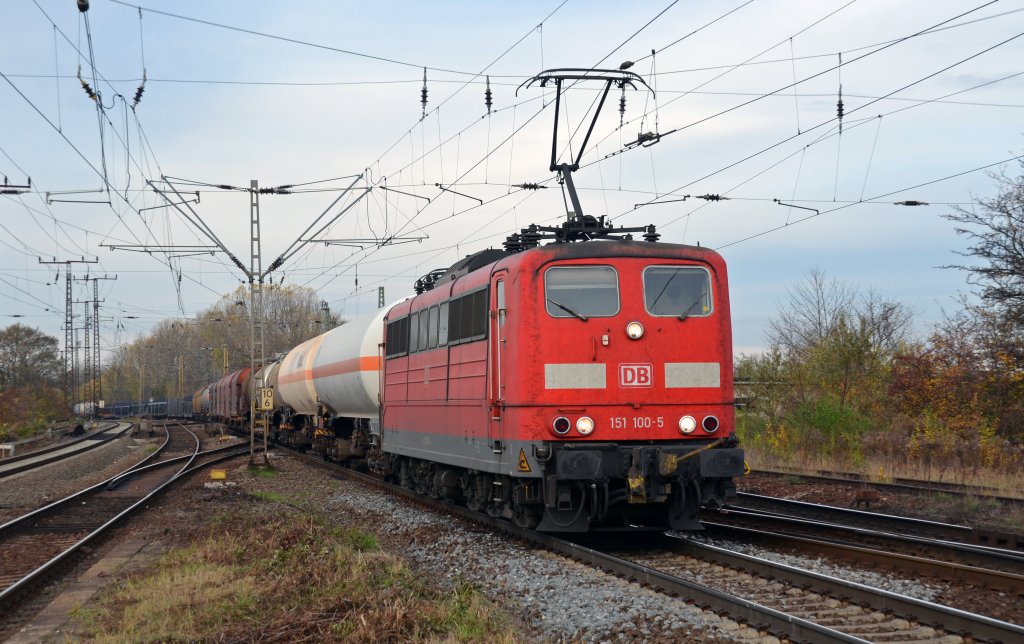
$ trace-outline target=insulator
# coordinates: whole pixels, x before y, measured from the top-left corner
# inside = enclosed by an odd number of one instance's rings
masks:
[[[843,125],[844,107],[842,99],[842,86],[841,69],[843,64],[842,59],[842,53],[838,52],[839,83],[837,107],[837,117],[839,122],[838,131],[841,136],[842,133]]]
[[[526,249],[534,248],[539,245],[541,238],[541,234],[535,224],[531,224],[528,228],[523,229],[521,237],[523,246]]]
[[[93,90],[89,84],[82,78],[81,73],[81,65],[78,66],[77,76],[83,88],[86,93],[92,100],[97,101],[97,94]]]
[[[78,6],[79,11],[83,13],[88,11],[90,7],[89,4],[89,0],[76,0],[77,8]]]
[[[146,71],[144,68],[142,82],[138,87],[135,93],[133,101],[132,108],[133,110],[140,102],[142,97],[145,90],[145,86],[147,79]]]
[[[523,250],[519,233],[513,233],[512,235],[508,236],[503,244],[505,251],[511,253],[517,253]]]
[[[97,100],[97,96],[90,86],[85,80],[81,80],[81,82],[83,89],[89,98],[95,101]]]
[[[652,224],[645,227],[645,231],[643,236],[645,241],[652,242],[656,242],[660,239],[660,234],[656,232],[656,227]]]
[[[490,81],[488,75],[486,79],[485,100],[485,105],[487,109],[488,114],[490,114],[492,110],[492,92],[490,86]]]
[[[421,118],[425,118],[425,110],[428,100],[427,77],[427,72],[426,67],[424,67],[423,74],[423,85],[421,91],[421,101],[422,111]]]
[[[924,202],[916,200],[905,200],[907,201],[895,202],[894,201],[894,205],[909,206],[920,206],[931,205],[927,202]]]
[[[619,103],[620,123],[620,127],[622,127],[624,123],[624,116],[626,108],[626,104],[625,85],[623,84]]]
[[[702,195],[695,195],[695,198],[703,199],[707,201],[714,201],[729,200],[729,198],[722,196],[718,194],[706,194]]]

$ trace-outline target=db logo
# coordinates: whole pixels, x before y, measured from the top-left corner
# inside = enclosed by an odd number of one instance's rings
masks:
[[[651,364],[619,364],[619,381],[621,387],[653,387],[653,377],[652,379],[653,368]]]

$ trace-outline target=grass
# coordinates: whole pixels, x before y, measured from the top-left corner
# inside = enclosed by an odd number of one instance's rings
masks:
[[[859,474],[877,481],[890,481],[901,478],[992,488],[998,495],[1019,496],[1024,488],[1024,470],[1011,463],[1014,453],[1011,448],[997,445],[991,448],[1008,459],[990,466],[979,463],[976,446],[956,444],[954,448],[943,450],[932,444],[920,444],[907,438],[903,433],[881,430],[864,433],[855,443],[846,429],[825,432],[778,423],[774,425],[756,414],[739,413],[736,418],[738,435],[748,463],[755,469],[791,470],[795,474],[819,471]],[[846,449],[836,449],[845,444]]]
[[[247,467],[248,473],[252,476],[258,478],[275,478],[278,474],[277,470],[272,467],[261,465],[251,465]]]
[[[250,492],[251,496],[265,501],[272,502],[287,503],[289,499],[284,495],[279,493],[256,490]]]
[[[518,637],[507,616],[471,585],[462,585],[449,592],[436,591],[415,576],[400,559],[381,551],[374,536],[358,529],[332,526],[325,519],[309,513],[278,513],[269,518],[263,511],[252,516],[224,515],[213,522],[208,535],[193,546],[169,552],[147,570],[129,574],[76,613],[86,639],[102,642],[143,641],[329,641],[389,642],[402,641],[516,641]]]

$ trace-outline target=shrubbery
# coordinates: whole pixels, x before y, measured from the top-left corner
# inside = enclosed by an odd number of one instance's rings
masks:
[[[872,292],[860,293],[816,270],[793,289],[769,327],[769,351],[762,355],[741,357],[736,364],[737,395],[751,402],[738,421],[737,433],[756,458],[785,465],[858,469],[873,476],[916,475],[962,480],[1004,475],[1017,478],[1024,461],[1024,177],[996,176],[1000,193],[970,209],[956,208],[946,216],[971,243],[965,254],[977,261],[958,267],[968,273],[968,282],[977,287],[977,300],[964,301],[960,311],[938,327],[923,341],[913,342],[907,336],[911,312],[898,303],[884,301]]]
[[[761,463],[817,468],[858,470],[874,476],[921,476],[954,480],[979,480],[995,475],[1016,476],[1024,462],[1024,371],[1005,335],[994,335],[982,312],[967,310],[939,327],[923,342],[909,342],[902,331],[910,317],[901,313],[894,318],[905,321],[882,343],[863,310],[872,308],[873,295],[834,298],[821,290],[849,292],[847,288],[814,272],[800,290],[817,294],[803,302],[842,302],[843,311],[834,312],[833,323],[810,333],[790,334],[801,339],[800,344],[776,337],[765,355],[741,357],[736,366],[737,390],[751,402],[736,427],[742,442]],[[785,323],[791,332],[800,325],[791,317]],[[826,312],[810,317],[826,320],[831,316]]]

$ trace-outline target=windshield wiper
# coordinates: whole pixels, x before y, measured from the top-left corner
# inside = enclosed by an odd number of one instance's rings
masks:
[[[558,302],[550,298],[547,298],[547,301],[553,304],[559,308],[582,321],[586,322],[588,319],[588,317],[581,314]]]
[[[684,311],[684,312],[677,317],[680,321],[684,321],[690,317],[690,312],[705,296],[704,292],[699,297],[690,304]]]

